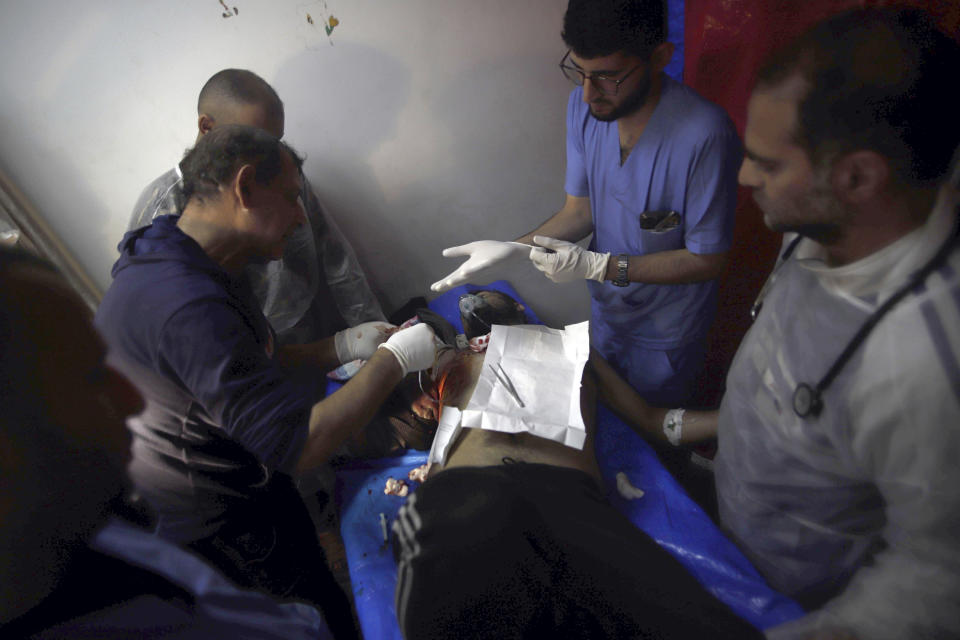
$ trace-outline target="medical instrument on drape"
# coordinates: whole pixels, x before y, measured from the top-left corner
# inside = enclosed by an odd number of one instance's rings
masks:
[[[955,219],[952,233],[935,254],[924,266],[913,274],[909,281],[886,300],[864,323],[835,360],[821,380],[814,385],[803,382],[797,384],[792,399],[793,410],[800,417],[818,416],[823,407],[823,394],[881,319],[905,296],[924,281],[928,275],[945,260],[957,241],[960,224]],[[784,263],[790,256],[802,237],[798,236],[787,248],[768,279],[764,284],[757,299],[751,308],[751,317],[755,320],[762,308],[763,299]],[[957,213],[960,217],[960,208]]]
[[[500,363],[498,361],[497,365],[499,371],[488,363],[488,366],[497,378],[518,404],[521,408],[525,408],[525,405],[520,398],[512,382]]]
[[[389,542],[388,528],[387,523],[387,519],[385,513],[380,512],[378,517],[382,535],[383,541],[385,543]]]

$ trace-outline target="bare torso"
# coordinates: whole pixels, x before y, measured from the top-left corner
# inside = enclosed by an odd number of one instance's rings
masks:
[[[600,473],[596,461],[594,446],[596,396],[595,387],[589,374],[585,372],[581,392],[581,410],[587,431],[587,437],[583,450],[578,450],[560,443],[526,433],[512,434],[472,428],[464,429],[450,450],[444,469],[433,469],[431,474],[455,467],[500,465],[507,459],[518,462],[539,463],[571,468],[583,471],[602,484]],[[484,353],[459,354],[448,366],[450,383],[445,385],[440,398],[443,406],[455,406],[462,409],[466,407],[478,380],[484,359]]]

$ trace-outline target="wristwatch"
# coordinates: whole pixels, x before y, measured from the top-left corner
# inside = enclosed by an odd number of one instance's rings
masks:
[[[631,283],[628,279],[629,256],[626,254],[619,254],[617,257],[617,273],[616,278],[611,281],[614,286],[625,287]]]

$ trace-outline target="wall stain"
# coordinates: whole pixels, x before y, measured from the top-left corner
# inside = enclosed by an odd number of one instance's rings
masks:
[[[224,0],[219,0],[220,5],[222,6],[225,11],[221,14],[223,18],[229,18],[239,14],[238,8],[234,7],[232,9],[232,14],[231,12],[231,8],[226,4]]]
[[[340,24],[340,20],[331,14],[325,0],[321,0],[313,2],[298,5],[298,11],[304,11],[301,15],[305,15],[306,21],[310,26],[318,29],[322,26],[324,32],[330,45],[333,46],[333,40],[331,36],[335,28]]]
[[[338,19],[331,15],[328,20],[327,25],[325,25],[325,30],[327,35],[330,36],[333,30],[339,23]]]

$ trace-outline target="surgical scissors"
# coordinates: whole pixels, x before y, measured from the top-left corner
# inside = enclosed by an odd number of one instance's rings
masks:
[[[499,371],[490,364],[488,366],[497,378],[504,386],[521,408],[525,408],[525,405],[519,396],[511,380],[506,372],[499,361],[497,364]]]

